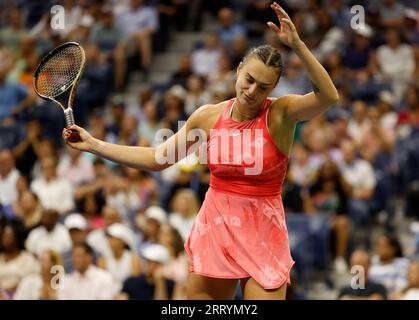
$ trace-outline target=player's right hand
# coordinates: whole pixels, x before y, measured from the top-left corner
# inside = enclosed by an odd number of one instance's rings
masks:
[[[72,126],[63,129],[63,131],[62,135],[67,145],[78,150],[83,151],[87,151],[89,152],[93,150],[94,140],[94,138],[84,129],[83,128],[76,125],[72,125]],[[80,141],[73,143],[68,140],[68,139],[70,135],[71,131],[77,131],[80,136],[81,141]]]

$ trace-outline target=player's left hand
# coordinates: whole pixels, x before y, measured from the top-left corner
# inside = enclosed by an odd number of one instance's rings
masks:
[[[296,28],[288,14],[275,2],[271,4],[271,8],[273,9],[277,16],[279,21],[279,26],[270,21],[266,24],[279,36],[280,41],[291,48],[295,48],[299,44],[301,43],[301,40],[296,29]]]

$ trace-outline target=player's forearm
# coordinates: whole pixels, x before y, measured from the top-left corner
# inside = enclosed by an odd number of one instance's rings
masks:
[[[294,51],[304,64],[313,85],[314,92],[319,100],[324,103],[329,104],[335,103],[339,99],[337,90],[332,81],[328,73],[303,42],[301,41],[293,47]]]
[[[108,143],[94,138],[90,152],[110,160],[136,169],[158,171],[164,169],[164,166],[160,165],[156,160],[155,155],[156,153],[154,148],[143,147],[133,146],[126,146]]]

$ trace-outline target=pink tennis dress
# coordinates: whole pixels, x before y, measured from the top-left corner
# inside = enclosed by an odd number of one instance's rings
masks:
[[[207,153],[208,165],[211,172],[210,186],[189,236],[185,243],[185,248],[190,258],[190,272],[210,277],[234,279],[253,277],[264,289],[272,289],[280,287],[286,281],[290,285],[290,270],[294,263],[290,253],[289,243],[281,194],[281,190],[287,170],[288,158],[275,144],[267,128],[267,116],[271,100],[266,99],[257,118],[240,122],[231,119],[230,113],[235,100],[231,99],[229,103],[211,131],[207,143]]]

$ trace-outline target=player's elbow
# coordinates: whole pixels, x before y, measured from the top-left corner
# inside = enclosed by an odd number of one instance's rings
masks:
[[[152,156],[151,163],[148,167],[149,170],[157,172],[162,171],[167,168],[174,164],[176,162],[175,159],[170,159],[173,157],[168,156],[163,149],[159,148],[153,148],[152,151]]]
[[[339,101],[339,96],[337,92],[337,91],[328,94],[324,96],[321,102],[322,105],[329,107],[335,104]]]

